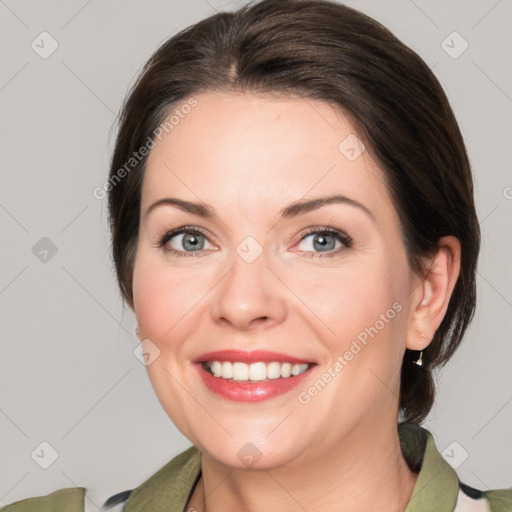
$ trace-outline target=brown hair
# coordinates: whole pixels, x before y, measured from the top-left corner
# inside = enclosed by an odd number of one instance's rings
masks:
[[[264,0],[246,5],[233,13],[221,12],[205,19],[171,37],[156,51],[145,65],[125,101],[119,119],[119,128],[111,165],[108,192],[113,259],[122,296],[133,309],[132,279],[139,225],[141,191],[146,157],[131,158],[149,141],[154,140],[156,130],[172,109],[195,94],[206,91],[272,93],[330,101],[349,117],[370,154],[384,172],[393,201],[402,221],[402,231],[411,267],[420,274],[429,270],[422,268],[420,257],[434,252],[439,239],[447,234],[457,237],[462,247],[461,270],[445,316],[431,343],[423,353],[423,367],[411,363],[418,354],[407,350],[402,364],[400,410],[405,420],[420,423],[427,415],[434,402],[433,369],[446,363],[458,346],[473,316],[476,302],[476,269],[480,240],[479,226],[475,210],[471,169],[462,135],[443,89],[425,62],[381,24],[358,11],[330,0]]]

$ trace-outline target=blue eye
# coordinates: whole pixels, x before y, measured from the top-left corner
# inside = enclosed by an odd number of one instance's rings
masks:
[[[203,250],[205,244],[203,239],[207,239],[205,234],[196,228],[191,228],[183,227],[165,234],[158,243],[158,246],[163,248],[167,251],[178,256],[191,256],[196,257],[200,255],[194,254]],[[167,245],[171,240],[183,235],[177,244],[186,250],[178,248],[168,248]]]
[[[297,252],[301,252],[312,253],[307,257],[330,257],[336,255],[345,249],[351,247],[352,243],[352,239],[344,233],[336,229],[330,228],[310,228],[305,235],[301,237],[301,242],[309,238],[312,238],[312,243],[308,244],[314,250],[312,251],[305,251],[298,249]],[[336,241],[340,244],[336,248]],[[319,253],[315,253],[314,251],[321,251]]]
[[[163,249],[167,252],[177,256],[194,257],[200,257],[205,255],[203,253],[205,244],[205,240],[208,241],[206,234],[200,229],[187,226],[168,232],[160,238],[156,246]],[[345,249],[351,247],[352,243],[351,237],[343,232],[333,228],[309,228],[306,233],[301,237],[300,242],[312,237],[312,244],[308,244],[313,250],[298,249],[293,252],[299,252],[311,258],[318,257],[331,257],[337,255]],[[178,247],[169,247],[168,244],[176,237]]]

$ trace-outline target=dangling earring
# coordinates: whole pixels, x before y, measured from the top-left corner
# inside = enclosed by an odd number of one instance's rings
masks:
[[[418,360],[414,361],[413,360],[413,364],[417,365],[418,366],[422,366],[423,362],[422,361],[422,357],[423,351],[421,351]]]
[[[138,324],[136,324],[135,332],[137,339],[139,339],[140,342],[140,334]]]
[[[415,361],[412,363],[418,366],[422,366],[423,364],[422,358],[423,352],[421,350],[419,358]],[[421,331],[417,330],[418,334],[424,339],[426,339],[426,337]]]

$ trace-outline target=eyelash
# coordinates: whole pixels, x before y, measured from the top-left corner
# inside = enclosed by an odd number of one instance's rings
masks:
[[[312,251],[293,251],[295,252],[311,254],[310,258],[331,257],[335,256],[346,249],[352,247],[353,242],[351,237],[345,233],[335,228],[325,226],[321,228],[315,227],[306,229],[301,235],[299,242],[301,242],[308,236],[312,234],[329,234],[335,236],[345,247],[334,251],[319,253],[315,253]],[[190,234],[203,235],[208,239],[207,233],[198,228],[186,226],[167,232],[158,236],[158,241],[154,246],[167,252],[179,257],[201,257],[198,250],[196,255],[194,251],[190,252],[173,249],[169,249],[165,248],[165,244],[175,236],[182,234]]]

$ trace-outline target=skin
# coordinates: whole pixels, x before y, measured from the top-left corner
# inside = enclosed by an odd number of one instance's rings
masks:
[[[250,94],[225,94],[209,92],[196,95],[198,104],[149,154],[142,190],[140,228],[133,278],[134,306],[141,339],[150,339],[161,353],[146,369],[159,401],[175,425],[202,452],[202,475],[187,506],[200,511],[295,511],[299,509],[330,511],[396,511],[405,509],[417,478],[403,460],[396,428],[401,365],[405,347],[420,351],[430,342],[445,313],[459,271],[460,245],[453,236],[440,239],[438,253],[425,263],[432,271],[420,277],[409,268],[399,220],[381,171],[366,152],[351,162],[337,147],[355,129],[339,109],[318,100]],[[306,383],[290,393],[259,403],[231,402],[212,393],[203,384],[190,360],[208,351],[225,349],[279,351],[317,363]],[[306,390],[350,347],[353,340],[398,301],[402,308],[306,406],[298,401],[298,393]],[[338,193],[365,205],[372,214],[349,204],[330,204],[291,219],[280,219],[279,211],[290,203]],[[201,257],[179,257],[158,246],[159,236],[182,225],[202,228],[207,234],[200,252],[183,245],[183,235],[177,235],[164,246]],[[167,204],[146,212],[155,201],[169,196],[212,205],[215,217],[206,219]],[[304,235],[305,228],[331,226],[350,235],[354,242],[348,248],[330,234],[327,258],[312,234]],[[254,238],[264,251],[250,264],[235,250],[248,235]],[[262,454],[255,466],[248,467],[236,454],[250,441]]]

